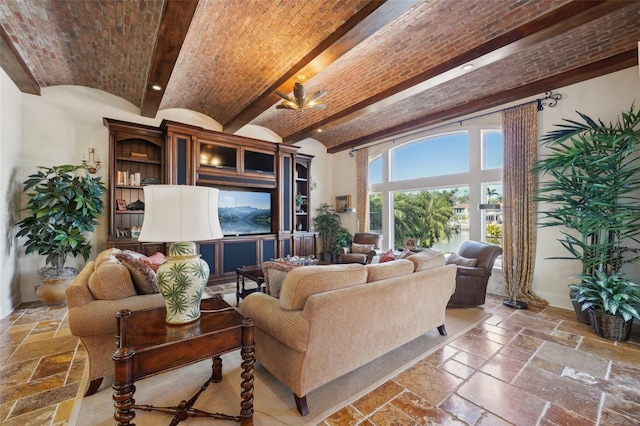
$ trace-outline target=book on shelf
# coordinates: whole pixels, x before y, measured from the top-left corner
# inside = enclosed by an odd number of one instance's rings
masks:
[[[147,153],[133,152],[131,152],[130,156],[136,158],[147,158]]]
[[[126,171],[117,171],[116,178],[116,184],[124,186],[140,186],[142,181],[141,175],[139,172],[133,173]]]

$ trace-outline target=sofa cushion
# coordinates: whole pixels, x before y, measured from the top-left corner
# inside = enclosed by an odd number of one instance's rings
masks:
[[[415,272],[433,268],[445,265],[445,259],[444,254],[435,250],[429,249],[425,249],[420,252],[412,255],[407,258],[409,260],[413,262],[415,267]]]
[[[94,270],[97,270],[98,268],[101,264],[102,263],[106,261],[115,261],[115,254],[119,253],[123,250],[121,250],[117,248],[110,248],[112,249],[108,249],[104,250],[97,255],[94,265]]]
[[[392,250],[387,251],[387,252],[380,256],[378,263],[383,263],[395,260],[395,257]]]
[[[155,272],[138,257],[124,251],[116,254],[115,256],[129,271],[135,288],[138,294],[148,294],[159,293],[159,289]]]
[[[89,289],[95,298],[99,300],[117,300],[137,295],[129,270],[117,260],[111,261],[103,260],[90,276],[88,280],[88,285]]]
[[[477,259],[474,259],[461,256],[455,253],[451,253],[447,259],[446,260],[446,264],[453,264],[461,266],[473,267],[477,264]]]
[[[367,273],[367,283],[378,281],[403,275],[407,275],[414,272],[414,263],[406,259],[400,259],[382,263],[366,265]]]
[[[364,244],[352,243],[351,250],[352,253],[365,254],[367,254],[374,249],[374,244]]]
[[[302,266],[283,262],[273,261],[267,261],[262,264],[262,269],[264,276],[267,294],[277,298],[280,294],[282,284],[288,272],[300,266]]]
[[[286,310],[292,310],[303,309],[307,299],[310,295],[366,283],[367,271],[364,265],[358,264],[339,264],[337,265],[326,265],[306,266],[294,269],[288,272],[282,284],[282,288],[280,294],[280,306]]]

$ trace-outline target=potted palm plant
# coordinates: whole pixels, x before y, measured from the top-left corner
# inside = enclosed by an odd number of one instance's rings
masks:
[[[636,147],[640,138],[640,113],[632,106],[629,111],[623,112],[617,122],[606,124],[578,112],[581,121],[564,120],[565,124],[557,125],[558,129],[544,135],[541,142],[548,147],[550,153],[536,163],[532,170],[548,178],[541,182],[535,199],[548,204],[548,209],[541,212],[540,226],[560,226],[565,228],[559,241],[568,252],[567,256],[555,258],[579,260],[582,266],[581,279],[589,276],[597,277],[596,272],[610,276],[616,275],[624,264],[633,262],[640,258],[640,250],[637,245],[640,234],[640,204],[637,195],[640,190],[640,169]],[[571,286],[571,296],[579,321],[588,323],[575,296],[581,284]]]
[[[593,332],[602,337],[613,340],[629,340],[633,318],[640,319],[640,314],[634,305],[640,304],[640,289],[628,279],[623,277],[620,272],[608,276],[604,271],[595,270],[593,274],[581,274],[577,277],[581,280],[580,284],[571,286],[575,293],[576,300],[581,305],[581,309],[588,312]]]
[[[317,215],[312,220],[313,226],[321,240],[322,245],[321,260],[331,262],[333,259],[333,251],[335,247],[336,239],[342,227],[341,224],[340,217],[329,204],[323,203],[316,209]]]
[[[78,273],[76,268],[64,267],[69,255],[74,257],[81,255],[85,261],[90,257],[91,243],[84,231],[92,232],[98,223],[96,219],[101,215],[104,207],[102,199],[104,188],[100,177],[91,177],[83,166],[63,165],[51,167],[40,167],[38,172],[29,176],[24,183],[24,190],[29,199],[25,209],[29,214],[18,222],[17,237],[26,237],[25,254],[36,253],[45,256],[45,265],[38,272],[44,285],[36,287],[36,293],[41,300],[48,304],[59,304],[65,301],[64,290]]]

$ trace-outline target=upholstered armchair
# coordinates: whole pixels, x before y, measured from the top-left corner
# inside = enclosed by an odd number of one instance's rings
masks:
[[[497,245],[469,240],[463,243],[457,254],[452,253],[447,260],[447,263],[453,263],[457,265],[456,288],[454,293],[449,300],[448,306],[455,307],[470,307],[484,304],[485,300],[487,285],[495,260],[501,255],[503,251],[501,247]]]
[[[381,253],[380,246],[382,239],[382,235],[377,233],[360,232],[362,233],[355,233],[351,247],[344,247],[340,248],[338,256],[338,263],[353,263],[370,264],[375,256]]]

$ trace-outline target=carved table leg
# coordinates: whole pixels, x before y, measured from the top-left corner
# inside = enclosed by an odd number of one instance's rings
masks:
[[[135,387],[133,383],[133,358],[135,350],[128,348],[118,348],[114,353],[113,358],[115,365],[115,378],[112,387],[114,390],[113,397],[115,409],[114,417],[116,421],[116,426],[128,426],[135,416],[134,406],[135,402],[133,396],[135,392]]]
[[[253,320],[249,319],[243,320],[242,337],[242,345],[241,354],[243,361],[241,366],[243,370],[241,376],[243,380],[241,384],[242,389],[241,396],[241,410],[240,414],[242,426],[249,426],[253,425],[253,408],[254,372],[255,349],[254,344],[254,332],[253,328],[254,324]]]
[[[210,381],[216,383],[220,382],[222,379],[222,360],[220,356],[214,356],[212,359],[212,375]]]

